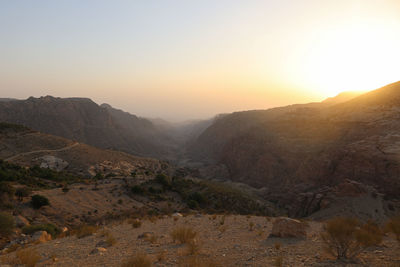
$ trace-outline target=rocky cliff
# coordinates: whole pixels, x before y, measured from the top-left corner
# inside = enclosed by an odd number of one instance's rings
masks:
[[[400,81],[341,103],[334,101],[292,106],[261,111],[251,111],[234,113],[215,121],[197,140],[189,150],[192,158],[213,165],[222,164],[227,167],[230,179],[257,187],[266,187],[268,196],[282,202],[285,196],[308,192],[316,192],[324,186],[332,188],[348,179],[370,185],[385,194],[385,198],[398,198],[400,191]],[[289,203],[294,197],[288,197]]]

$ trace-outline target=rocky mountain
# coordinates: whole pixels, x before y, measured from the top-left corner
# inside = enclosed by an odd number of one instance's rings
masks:
[[[305,202],[306,207],[318,194],[322,194],[313,211],[317,210],[327,193],[335,191],[335,187],[348,180],[359,182],[367,186],[372,186],[385,195],[385,199],[396,199],[400,194],[399,164],[400,148],[400,81],[341,103],[331,100],[326,102],[291,106],[267,110],[239,112],[218,119],[198,137],[196,142],[188,149],[192,159],[204,162],[211,166],[222,165],[227,168],[230,179],[257,187],[265,187],[269,198],[290,206],[294,199]],[[308,198],[298,199],[301,193],[309,193]],[[311,214],[307,210],[304,215]]]
[[[92,177],[99,173],[105,176],[109,175],[114,176],[130,176],[132,172],[148,172],[155,173],[162,170],[166,171],[169,165],[156,159],[142,158],[131,155],[126,153],[113,150],[104,150],[64,138],[47,134],[41,133],[19,125],[4,123],[0,123],[0,159],[7,162],[29,167],[38,166],[51,169],[55,171],[65,171],[73,175],[77,175],[80,177]]]
[[[150,121],[122,111],[105,104],[100,106],[91,100],[83,98],[58,98],[47,96],[46,97],[34,98],[32,97],[26,100],[4,101],[0,101],[0,121],[18,124],[26,126],[38,131],[59,136],[84,143],[101,148],[112,149],[124,151],[135,155],[142,156],[165,158],[171,153],[171,140],[168,136],[157,129]]]

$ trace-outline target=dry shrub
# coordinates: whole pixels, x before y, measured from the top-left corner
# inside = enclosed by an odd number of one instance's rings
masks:
[[[157,242],[158,238],[158,236],[154,234],[150,234],[151,235],[147,235],[145,238],[145,240],[153,244]]]
[[[156,223],[158,219],[158,217],[156,216],[151,216],[148,218],[151,223]]]
[[[195,239],[192,240],[186,244],[186,249],[187,255],[197,255],[199,252],[201,248],[201,245],[199,241]]]
[[[349,218],[342,218],[340,217],[329,220],[326,224],[323,233],[321,233],[321,237],[325,245],[328,252],[339,259],[351,259],[367,248],[381,243],[383,234],[375,223],[371,222],[361,225],[357,219]]]
[[[134,255],[124,262],[122,263],[121,267],[150,267],[152,266],[152,262],[150,258],[147,255],[143,254],[137,254],[135,255]]]
[[[171,233],[171,237],[172,237],[174,242],[178,241],[179,243],[183,244],[191,242],[196,236],[197,234],[191,227],[187,227],[183,226],[184,227],[179,227],[174,229]]]
[[[117,241],[114,236],[110,233],[109,235],[106,235],[106,239],[105,241],[108,246],[112,246],[116,244],[117,242]]]
[[[78,239],[83,238],[92,235],[97,232],[98,228],[97,226],[87,225],[83,225],[76,230],[76,235]]]
[[[260,231],[256,234],[259,236],[261,236],[265,233],[264,232],[263,230],[259,230]]]
[[[164,250],[160,251],[157,255],[157,261],[160,262],[165,260],[166,258],[167,250]]]
[[[213,216],[212,214],[212,218],[214,221],[217,217],[217,215],[215,213]]]
[[[223,225],[219,227],[219,230],[221,234],[225,232],[228,228],[228,226],[227,225]]]
[[[253,231],[254,227],[254,222],[249,222],[249,230],[252,231]]]
[[[216,267],[220,266],[218,265],[214,262],[212,260],[206,259],[201,259],[200,257],[196,256],[192,256],[183,259],[179,262],[179,266],[182,267]]]
[[[16,256],[17,260],[19,263],[28,267],[35,267],[38,262],[39,262],[41,258],[39,254],[35,250],[31,249],[23,249],[25,250],[20,250],[16,252]]]
[[[275,258],[273,263],[275,267],[282,267],[283,265],[283,256],[281,255]]]
[[[224,225],[225,223],[225,215],[223,215],[220,219],[219,223],[220,225]]]
[[[400,216],[398,216],[389,220],[389,221],[386,225],[386,227],[385,227],[388,232],[391,232],[395,234],[397,241],[399,241],[400,243]]]
[[[105,229],[103,229],[100,234],[101,234],[102,237],[105,237],[105,242],[108,246],[112,246],[116,244],[117,242],[117,241],[110,231]]]
[[[140,220],[138,219],[132,219],[127,222],[132,225],[133,228],[139,228],[141,225],[142,224]]]
[[[274,248],[277,250],[280,250],[281,246],[281,243],[277,242],[274,244]]]

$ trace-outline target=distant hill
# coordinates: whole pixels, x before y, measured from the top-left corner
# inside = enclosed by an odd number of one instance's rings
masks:
[[[267,196],[282,202],[287,199],[285,204],[290,206],[301,193],[310,192],[310,199],[318,194],[325,195],[320,190],[325,187],[328,191],[348,179],[360,182],[374,187],[388,199],[400,197],[400,161],[400,81],[354,98],[345,95],[320,103],[297,105],[267,110],[239,112],[228,115],[217,120],[201,134],[188,150],[192,160],[204,162],[210,166],[223,165],[228,169],[230,179],[257,187],[264,187],[268,189]],[[303,199],[304,203],[309,203]]]
[[[6,123],[0,123],[0,159],[12,163],[24,166],[40,166],[59,171],[65,171],[82,177],[93,176],[99,173],[106,175],[110,174],[128,176],[133,172],[146,170],[154,173],[168,166],[166,164],[154,159],[142,158],[118,151],[101,149],[60,137],[38,132],[22,126]]]
[[[0,101],[0,121],[18,124],[26,126],[38,131],[67,138],[101,148],[121,150],[135,155],[152,157],[167,158],[171,152],[171,148],[170,144],[172,140],[165,134],[157,129],[150,121],[122,111],[115,109],[108,105],[99,106],[90,99],[82,98],[58,98],[50,96],[37,98],[31,97],[26,100],[4,101]]]

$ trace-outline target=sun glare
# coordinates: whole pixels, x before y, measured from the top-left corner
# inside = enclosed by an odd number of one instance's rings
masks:
[[[320,95],[326,97],[335,95],[343,91],[368,91],[398,80],[400,76],[400,69],[398,65],[400,61],[400,54],[398,50],[400,43],[400,32],[395,34],[396,30],[389,24],[385,25],[372,24],[365,21],[364,22],[345,27],[338,28],[325,32],[319,36],[318,40],[314,40],[313,44],[307,48],[306,58],[302,58],[303,64],[300,73],[307,84]]]

